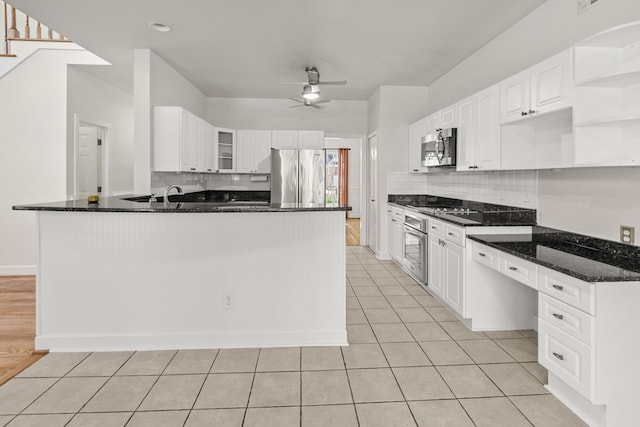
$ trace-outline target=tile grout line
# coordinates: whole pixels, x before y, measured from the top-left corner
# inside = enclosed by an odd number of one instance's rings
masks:
[[[205,384],[209,378],[210,372],[220,352],[220,349],[217,349],[216,353],[209,367],[209,368],[205,374],[205,378],[199,389],[188,413],[184,421],[183,426],[184,427],[188,421],[190,417],[192,412],[194,411],[195,405],[203,389]]]

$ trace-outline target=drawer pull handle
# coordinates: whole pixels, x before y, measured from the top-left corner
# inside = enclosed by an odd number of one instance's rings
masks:
[[[552,313],[552,315],[556,318],[560,320],[563,320],[564,316],[561,314],[556,313]]]
[[[484,253],[479,252],[478,255],[482,257],[486,257],[486,254]]]
[[[435,230],[437,228],[435,226],[431,226],[431,229]]]
[[[508,266],[509,270],[514,271],[516,271],[518,268],[514,266],[509,266],[509,268]]]
[[[450,236],[454,236],[454,234],[450,232],[446,233]]]
[[[552,354],[558,359],[563,361],[564,360],[564,356],[561,354],[553,352]]]
[[[560,291],[563,291],[563,286],[555,284],[553,284],[552,287]]]

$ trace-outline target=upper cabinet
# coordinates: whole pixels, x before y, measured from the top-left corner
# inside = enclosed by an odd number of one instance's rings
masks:
[[[500,120],[503,124],[570,107],[573,105],[573,76],[571,48],[543,61],[536,65],[507,79],[500,83]]]
[[[499,86],[495,85],[459,102],[456,106],[457,114],[457,170],[495,170],[500,168],[500,135],[499,112]]]
[[[427,118],[424,118],[413,123],[409,127],[409,145],[408,149],[409,151],[408,155],[409,173],[426,172],[427,168],[423,167],[421,162],[422,152],[422,139],[426,134]]]
[[[598,34],[580,43],[575,46],[575,95],[574,116],[575,138],[575,166],[628,166],[640,164],[640,83],[640,22],[614,28]]]
[[[181,107],[173,106],[154,106],[153,125],[153,170],[159,172],[211,172],[215,165],[215,158],[217,151],[214,140],[214,129],[212,125]]]
[[[238,130],[236,134],[237,138],[237,146],[236,155],[237,159],[236,170],[237,173],[270,173],[271,130]]]
[[[272,133],[272,148],[277,149],[324,149],[324,131],[292,130],[274,130]]]
[[[324,149],[324,131],[306,130],[299,130],[298,133],[298,149]]]
[[[439,111],[429,115],[426,119],[426,135],[432,134],[436,132],[436,130],[441,128],[441,119],[440,121],[441,116],[440,111]]]
[[[217,144],[217,167],[216,172],[226,173],[231,172],[235,172],[236,164],[235,155],[236,157],[236,134],[234,129],[216,128],[215,129]]]
[[[453,105],[439,111],[439,115],[440,119],[438,128],[444,129],[456,127],[457,125],[457,118],[456,105]]]

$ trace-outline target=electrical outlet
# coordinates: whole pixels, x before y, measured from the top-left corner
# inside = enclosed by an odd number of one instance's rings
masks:
[[[577,14],[579,15],[584,12],[590,8],[596,3],[600,0],[577,0]]]
[[[225,309],[231,309],[235,307],[235,303],[234,299],[233,294],[225,294],[223,298],[223,305]]]
[[[630,244],[634,244],[635,227],[631,226],[620,225],[620,241],[624,243]]]

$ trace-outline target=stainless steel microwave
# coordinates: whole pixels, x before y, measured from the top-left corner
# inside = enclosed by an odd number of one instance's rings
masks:
[[[426,136],[422,138],[421,151],[421,156],[422,166],[427,167],[456,166],[456,152],[457,128],[448,128],[446,129],[439,129],[434,133]]]

